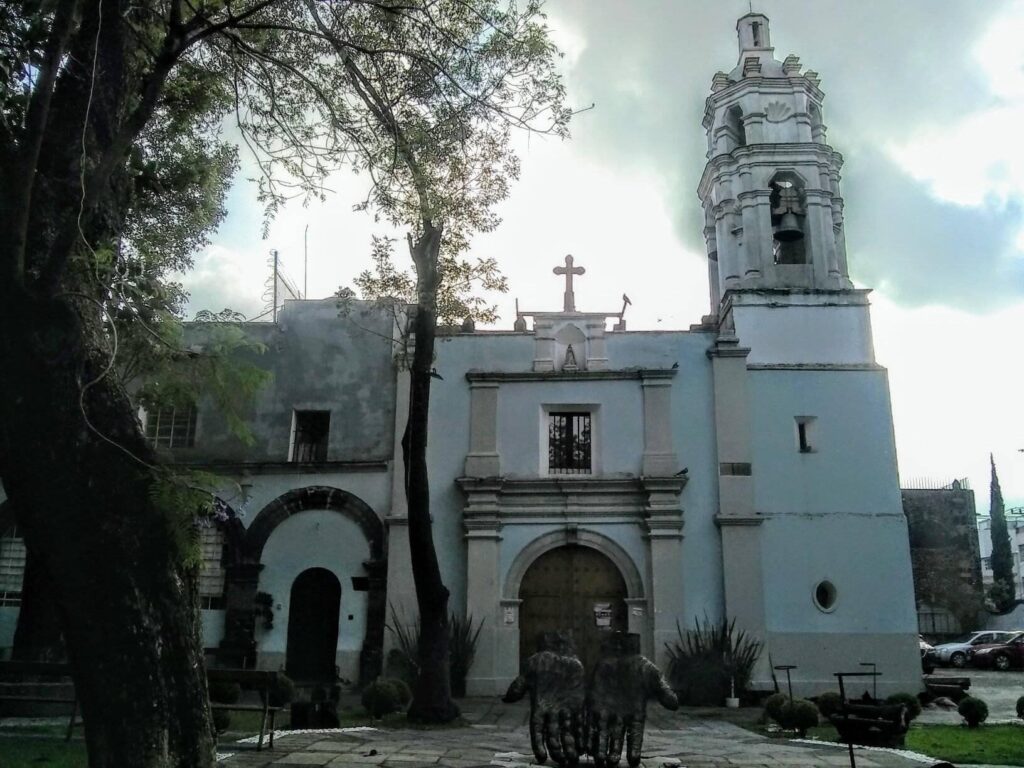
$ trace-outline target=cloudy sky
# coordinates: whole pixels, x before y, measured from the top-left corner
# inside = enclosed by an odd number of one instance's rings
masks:
[[[994,453],[1008,506],[1024,506],[1024,361],[1024,156],[1018,143],[1024,120],[1024,0],[755,0],[754,9],[768,14],[778,60],[793,52],[821,75],[829,142],[846,157],[843,182],[851,275],[859,286],[872,288],[874,338],[878,360],[889,369],[901,480],[970,478],[980,512],[988,511],[989,453]],[[564,74],[573,106],[591,108],[575,117],[570,142],[520,136],[523,174],[501,212],[505,222],[496,232],[475,240],[474,255],[496,257],[510,282],[511,293],[493,298],[503,314],[499,327],[511,327],[516,297],[524,310],[559,308],[563,284],[550,271],[569,252],[588,272],[577,280],[577,306],[584,311],[618,311],[624,290],[634,303],[626,315],[630,329],[686,328],[708,312],[708,287],[696,186],[704,165],[703,105],[714,73],[737,63],[735,22],[748,8],[745,0],[548,0],[549,26],[564,55]],[[261,313],[269,249],[278,248],[286,272],[302,287],[304,236],[308,226],[308,295],[326,297],[367,267],[370,235],[381,230],[368,215],[351,212],[361,186],[345,174],[332,180],[335,192],[323,206],[287,208],[273,223],[268,240],[261,239],[260,210],[244,167],[230,197],[230,216],[185,283],[192,294],[191,311],[229,306],[252,317]]]

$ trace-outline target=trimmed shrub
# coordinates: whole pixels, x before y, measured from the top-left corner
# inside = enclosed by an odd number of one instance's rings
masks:
[[[980,699],[969,696],[962,699],[958,706],[958,713],[964,718],[969,728],[976,728],[987,719],[989,713],[988,708],[986,703]]]
[[[812,701],[804,699],[795,699],[785,703],[782,708],[779,724],[787,730],[796,730],[801,738],[805,736],[808,728],[818,725],[819,721],[819,711]]]
[[[1024,719],[1024,696],[1022,696],[1017,699],[1016,704],[1016,712],[1018,717]]]
[[[817,696],[816,705],[822,717],[828,719],[831,715],[836,714],[841,710],[843,701],[841,695],[837,692],[829,691]]]
[[[361,700],[364,709],[375,719],[379,719],[387,714],[398,711],[401,707],[400,698],[401,694],[392,681],[383,678],[379,678],[363,689]]]
[[[715,623],[705,615],[704,621],[697,619],[693,630],[684,631],[677,622],[677,641],[664,644],[669,657],[668,680],[683,705],[709,705],[720,706],[731,694],[733,683],[736,697],[742,697],[748,688],[753,668],[761,652],[762,644],[742,630],[736,630],[734,621],[722,620]]]
[[[211,702],[227,704],[233,704],[237,702],[241,695],[241,686],[237,683],[216,681],[209,683],[209,698]]]
[[[217,734],[222,734],[229,729],[231,722],[231,717],[229,712],[222,710],[213,710],[212,715],[213,723]]]
[[[411,702],[412,694],[410,687],[405,681],[399,678],[388,678],[388,682],[395,688],[399,698],[399,703],[401,708],[405,707]]]
[[[764,707],[765,717],[781,725],[782,709],[789,700],[787,694],[777,693],[770,696],[765,700]]]
[[[907,722],[913,721],[920,715],[922,710],[921,704],[916,695],[900,692],[889,696],[886,700],[886,704],[899,705],[905,705],[907,710]]]
[[[282,707],[292,702],[295,695],[295,686],[293,681],[288,677],[282,673],[277,673],[275,684],[271,686],[269,693],[269,705],[275,707]]]

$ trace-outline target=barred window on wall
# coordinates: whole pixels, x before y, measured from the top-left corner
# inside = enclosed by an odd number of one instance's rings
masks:
[[[549,463],[548,468],[549,474],[588,474],[592,473],[591,438],[591,413],[578,412],[553,412],[549,414],[549,425],[548,445]]]
[[[23,579],[26,561],[26,550],[23,539],[18,535],[16,526],[10,528],[0,536],[0,606],[18,606],[21,602]]]
[[[156,447],[174,448],[193,447],[195,443],[196,409],[194,403],[186,406],[165,406],[158,409],[147,410],[145,417],[145,433],[148,440]]]
[[[200,550],[202,562],[199,578],[199,591],[201,607],[205,609],[219,609],[224,608],[225,574],[223,563],[224,533],[215,526],[211,525],[200,528]]]

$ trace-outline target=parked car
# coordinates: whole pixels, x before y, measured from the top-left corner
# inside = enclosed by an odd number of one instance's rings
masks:
[[[982,645],[1005,642],[1015,635],[1018,631],[977,631],[950,643],[945,643],[935,646],[938,663],[944,666],[952,666],[958,668],[964,667],[968,658],[968,653],[972,648]]]
[[[925,641],[924,637],[919,635],[919,645],[921,657],[922,671],[926,674],[931,674],[934,670],[938,663],[938,658],[934,647]]]
[[[1024,667],[1024,632],[1016,634],[1005,642],[978,645],[973,647],[968,653],[970,663],[977,667],[993,667],[998,670],[1006,670],[1012,667]]]

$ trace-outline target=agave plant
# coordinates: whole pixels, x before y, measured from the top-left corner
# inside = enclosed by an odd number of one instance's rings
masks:
[[[483,623],[483,619],[474,627],[473,616],[467,615],[464,619],[453,612],[449,619],[449,647],[450,685],[454,696],[464,696],[466,677],[475,657],[475,649]],[[413,683],[419,672],[419,620],[413,625],[403,621],[399,621],[393,606],[390,606],[391,622],[385,627],[395,635],[396,647],[391,651],[391,656],[397,656],[397,666],[401,667],[411,679],[407,682]]]
[[[699,705],[718,704],[730,694],[732,685],[737,695],[741,695],[748,687],[754,666],[762,650],[762,643],[735,626],[735,619],[713,622],[705,615],[704,620],[696,619],[694,630],[683,630],[677,621],[678,640],[665,644],[669,662],[668,676],[671,684],[684,703]]]

